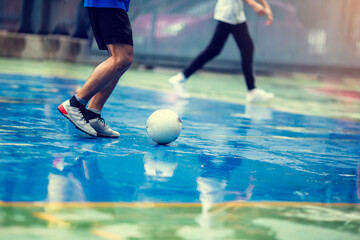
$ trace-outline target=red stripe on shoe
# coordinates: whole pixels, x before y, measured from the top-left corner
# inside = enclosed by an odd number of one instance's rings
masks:
[[[62,104],[58,106],[58,110],[63,114],[69,115],[68,114],[63,105]]]

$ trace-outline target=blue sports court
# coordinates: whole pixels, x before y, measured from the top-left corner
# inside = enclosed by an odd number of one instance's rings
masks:
[[[0,127],[0,239],[84,239],[113,240],[117,239],[216,240],[320,240],[359,240],[360,229],[360,105],[358,25],[353,9],[360,7],[354,0],[343,3],[333,1],[324,7],[322,17],[316,11],[320,5],[293,0],[268,0],[274,11],[274,27],[267,31],[258,19],[246,10],[250,31],[257,47],[255,61],[257,71],[256,84],[276,95],[269,103],[249,103],[245,101],[246,85],[239,71],[239,56],[233,54],[234,42],[230,39],[221,55],[192,77],[187,86],[192,98],[178,98],[167,80],[186,65],[206,43],[208,34],[214,26],[212,18],[215,1],[193,0],[190,8],[190,1],[132,1],[129,13],[133,28],[135,52],[133,65],[123,76],[101,112],[106,123],[121,134],[119,138],[92,137],[76,129],[57,109],[58,105],[74,94],[85,82],[97,64],[106,58],[91,37],[83,38],[71,35],[79,27],[77,17],[81,16],[82,1],[70,1],[57,0],[49,2],[27,0],[19,1],[0,0]],[[146,123],[149,116],[158,109],[171,109],[181,117],[182,128],[179,139],[167,145],[158,145],[147,136]],[[329,14],[340,5],[347,14],[346,23],[349,38],[334,38],[339,30],[336,24],[323,25]],[[41,9],[51,9],[52,13],[44,23],[44,12],[35,19],[30,33],[18,32],[17,27],[26,15],[25,6],[33,6],[32,13],[39,13]],[[332,19],[340,19],[340,14],[331,14]],[[38,33],[38,29],[49,30],[46,34]]]
[[[321,236],[331,239],[341,239],[335,236],[357,239],[359,227],[359,136],[360,128],[357,122],[278,111],[265,106],[245,105],[194,97],[188,100],[179,100],[171,93],[126,86],[119,86],[110,98],[105,114],[109,124],[120,131],[121,137],[117,139],[93,138],[80,132],[57,112],[57,104],[79,85],[79,80],[72,79],[14,74],[1,74],[1,143],[2,160],[0,164],[2,189],[0,197],[2,230],[0,235],[5,238],[28,239],[29,234],[36,239],[42,236],[63,238],[69,234],[82,238],[107,239],[149,239],[193,239],[193,233],[203,237],[210,234],[208,239],[238,239],[245,234],[250,239],[264,239],[286,234],[289,229],[301,232],[309,228],[319,231],[309,237]],[[172,109],[178,113],[183,123],[183,129],[177,141],[165,146],[157,145],[148,138],[145,127],[147,117],[154,111],[162,108]]]

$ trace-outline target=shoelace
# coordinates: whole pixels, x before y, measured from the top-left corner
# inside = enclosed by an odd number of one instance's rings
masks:
[[[108,128],[107,124],[106,124],[104,119],[100,117],[99,120],[104,126],[104,127]]]
[[[87,123],[88,123],[88,119],[86,119],[85,114],[86,109],[84,108],[77,108],[78,113],[81,115],[81,120],[86,122]]]

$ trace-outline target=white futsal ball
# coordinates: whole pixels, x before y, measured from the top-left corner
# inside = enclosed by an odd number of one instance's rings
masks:
[[[180,134],[182,125],[181,120],[177,114],[173,111],[168,109],[159,109],[151,114],[147,121],[146,126],[148,136],[154,141],[159,144],[167,144],[172,142],[176,140]]]

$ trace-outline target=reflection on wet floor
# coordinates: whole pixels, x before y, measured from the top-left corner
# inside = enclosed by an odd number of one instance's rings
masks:
[[[2,75],[3,79],[8,77],[13,79],[13,83],[31,81],[30,86],[24,86],[14,94],[4,85],[2,92],[3,97],[16,97],[20,103],[2,103],[0,110],[4,114],[0,126],[2,137],[0,143],[4,158],[3,165],[13,168],[3,168],[4,177],[14,172],[22,173],[6,181],[16,185],[20,182],[25,185],[16,192],[3,194],[3,200],[10,201],[145,201],[150,195],[151,201],[179,202],[198,202],[207,196],[206,192],[221,192],[224,196],[213,202],[236,201],[246,195],[248,201],[284,201],[339,202],[358,203],[356,188],[356,169],[359,159],[359,124],[351,122],[279,112],[262,106],[240,105],[201,99],[179,100],[168,94],[126,87],[117,89],[104,112],[104,116],[109,124],[120,131],[123,137],[113,140],[99,138],[92,138],[79,132],[56,112],[56,106],[73,89],[74,81],[46,78],[18,76],[18,81],[13,76]],[[171,108],[180,115],[184,123],[181,138],[168,146],[158,146],[147,137],[144,125],[148,116],[157,108]],[[44,82],[49,85],[54,83],[63,85],[62,93],[53,97],[53,93],[28,91],[38,79],[37,88]],[[269,184],[269,179],[276,180],[274,189],[270,191],[265,184]],[[325,190],[334,193],[325,195],[311,192]],[[36,175],[28,169],[39,169]],[[211,186],[215,186],[218,190],[211,190]],[[84,186],[90,187],[85,192]],[[205,189],[203,194],[199,189]],[[29,194],[21,193],[26,190]]]

